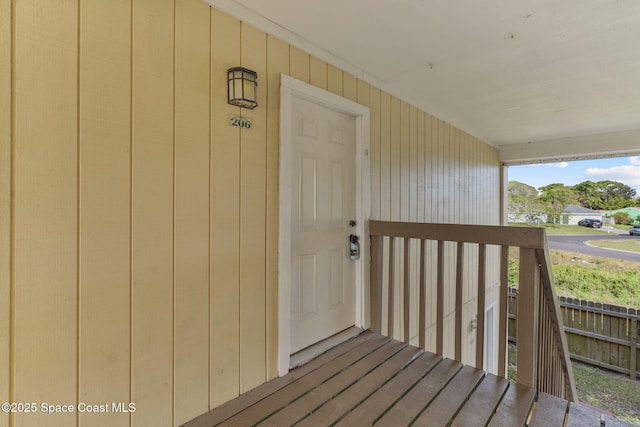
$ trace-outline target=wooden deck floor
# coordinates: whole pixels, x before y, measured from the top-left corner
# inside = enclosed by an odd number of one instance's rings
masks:
[[[502,426],[578,426],[582,427],[627,426],[613,417],[604,417],[593,409],[565,401],[546,394],[536,396],[534,390],[459,363],[370,332],[365,333],[332,349],[310,362],[237,398],[186,424],[185,427],[238,426],[368,426]]]

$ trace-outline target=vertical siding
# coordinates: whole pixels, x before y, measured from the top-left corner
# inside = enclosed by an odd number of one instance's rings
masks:
[[[82,3],[80,24],[80,99],[80,150],[80,221],[79,386],[79,399],[84,402],[109,402],[130,401],[130,264],[131,150],[131,1],[125,0],[108,2],[88,0]],[[129,414],[109,413],[97,417],[93,414],[78,414],[79,422],[98,426],[129,426]]]
[[[372,86],[370,89],[369,103],[371,127],[370,136],[370,197],[371,202],[370,211],[372,218],[382,218],[381,207],[382,185],[382,173],[380,161],[381,157],[381,139],[382,135],[381,122],[381,111],[382,107],[380,90]]]
[[[379,164],[380,186],[379,205],[380,203],[380,214],[379,219],[388,221],[392,220],[391,211],[391,196],[392,192],[391,181],[392,172],[391,167],[391,148],[392,144],[391,135],[391,96],[383,92],[380,97],[380,145]],[[374,168],[377,166],[373,162],[370,166],[371,170],[371,175],[375,176]],[[373,220],[377,218],[372,216]]]
[[[258,108],[244,114],[253,120],[253,130],[241,131],[240,182],[240,393],[245,392],[264,382],[266,377],[265,298],[265,249],[266,153],[266,108]],[[241,31],[241,64],[256,71],[260,76],[266,76],[266,34],[243,24]],[[266,105],[266,91],[261,89],[258,93],[258,105]]]
[[[327,76],[328,84],[328,90],[333,93],[338,95],[342,95],[343,85],[343,74],[341,70],[332,65],[328,65],[328,78]]]
[[[13,416],[15,425],[114,426],[176,426],[277,375],[278,327],[278,182],[280,75],[285,73],[371,108],[371,210],[373,219],[499,224],[499,165],[496,149],[329,64],[195,0],[77,0],[60,3],[0,0],[0,305],[0,400],[64,403],[135,402],[136,413]],[[247,111],[227,104],[226,69],[239,64],[258,71],[259,108]],[[475,315],[475,289],[470,284],[477,267],[471,260],[464,269],[468,276],[463,317],[467,325]],[[252,130],[240,130],[228,123],[232,113],[252,118]],[[464,357],[472,362],[474,331],[466,328]],[[497,269],[491,267],[487,299],[494,298]],[[428,344],[433,344],[434,306],[427,317]],[[434,301],[435,270],[429,269],[429,301]],[[445,314],[452,320],[453,290],[448,289]],[[397,290],[395,309],[401,314],[402,290]],[[9,426],[9,416],[0,413],[0,427]],[[417,336],[415,315],[411,320],[411,337]],[[451,277],[455,264],[449,261],[446,274]],[[429,245],[428,259],[433,260],[435,245]],[[448,340],[446,354],[454,352]]]
[[[12,212],[11,203],[12,187],[11,183],[12,171],[12,115],[11,111],[12,93],[12,63],[11,59],[12,49],[12,4],[10,0],[0,0],[0,402],[10,402],[10,371],[11,307],[11,230]],[[0,427],[9,427],[9,413],[0,413]]]
[[[174,388],[174,424],[180,424],[207,410],[209,405],[209,247],[209,197],[210,187],[209,166],[210,150],[209,146],[210,88],[210,8],[202,2],[180,1],[175,3],[175,80],[174,209]]]
[[[226,101],[227,94],[226,71],[229,67],[240,65],[240,23],[212,8],[211,21],[211,46],[212,50],[211,77],[211,193],[210,201],[211,211],[211,232],[210,236],[211,254],[211,326],[210,349],[211,353],[210,376],[210,406],[214,407],[239,394],[240,388],[240,368],[239,364],[240,338],[240,172],[240,129],[228,125],[228,114],[240,114],[240,108],[228,105]]]
[[[133,63],[132,122],[133,130],[132,153],[132,273],[131,277],[132,313],[132,401],[141,408],[155,407],[155,411],[138,411],[132,423],[137,426],[168,425],[173,418],[173,411],[174,267],[174,120],[174,3],[170,0],[135,0],[133,4]]]
[[[309,82],[310,78],[310,55],[293,46],[291,46],[289,51],[290,55],[289,59],[290,63],[290,68],[289,75],[297,79],[305,82]]]
[[[352,101],[357,102],[357,79],[352,75],[347,73],[343,73],[343,87],[342,96]]]
[[[14,234],[14,291],[13,400],[17,402],[77,402],[78,340],[78,112],[78,5],[70,1],[62,4],[45,2],[15,2],[16,12],[15,55],[16,77],[15,133]],[[68,426],[75,422],[76,414],[62,414],[52,417],[41,412],[28,417],[30,425]]]
[[[327,67],[328,67],[327,63],[320,60],[312,56],[310,59],[310,71],[310,83],[315,86],[327,90],[327,85],[328,74]]]

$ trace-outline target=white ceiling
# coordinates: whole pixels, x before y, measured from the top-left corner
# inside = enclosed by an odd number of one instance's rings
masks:
[[[527,155],[527,160],[640,153],[640,0],[634,0],[345,0],[207,0],[212,4],[236,16],[349,71],[418,107],[504,150],[506,162],[518,163],[520,148],[538,147],[537,141],[554,140],[541,146],[546,150]],[[584,135],[602,135],[593,142],[593,152],[581,151],[580,137]],[[554,148],[563,145],[574,147],[557,153]]]

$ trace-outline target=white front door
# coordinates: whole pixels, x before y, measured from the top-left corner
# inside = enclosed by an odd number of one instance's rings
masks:
[[[290,273],[291,286],[290,325],[290,353],[294,353],[354,325],[355,321],[355,263],[350,260],[349,235],[356,232],[356,228],[351,221],[356,221],[356,177],[355,118],[303,99],[294,98],[292,106],[291,134],[292,138],[291,173],[291,211],[290,234],[291,240]]]

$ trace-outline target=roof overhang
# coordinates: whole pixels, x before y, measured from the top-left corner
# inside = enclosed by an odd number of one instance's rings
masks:
[[[640,155],[640,130],[634,130],[563,138],[523,143],[503,145],[499,146],[499,159],[505,166],[540,163],[594,159],[601,158],[635,156]]]

